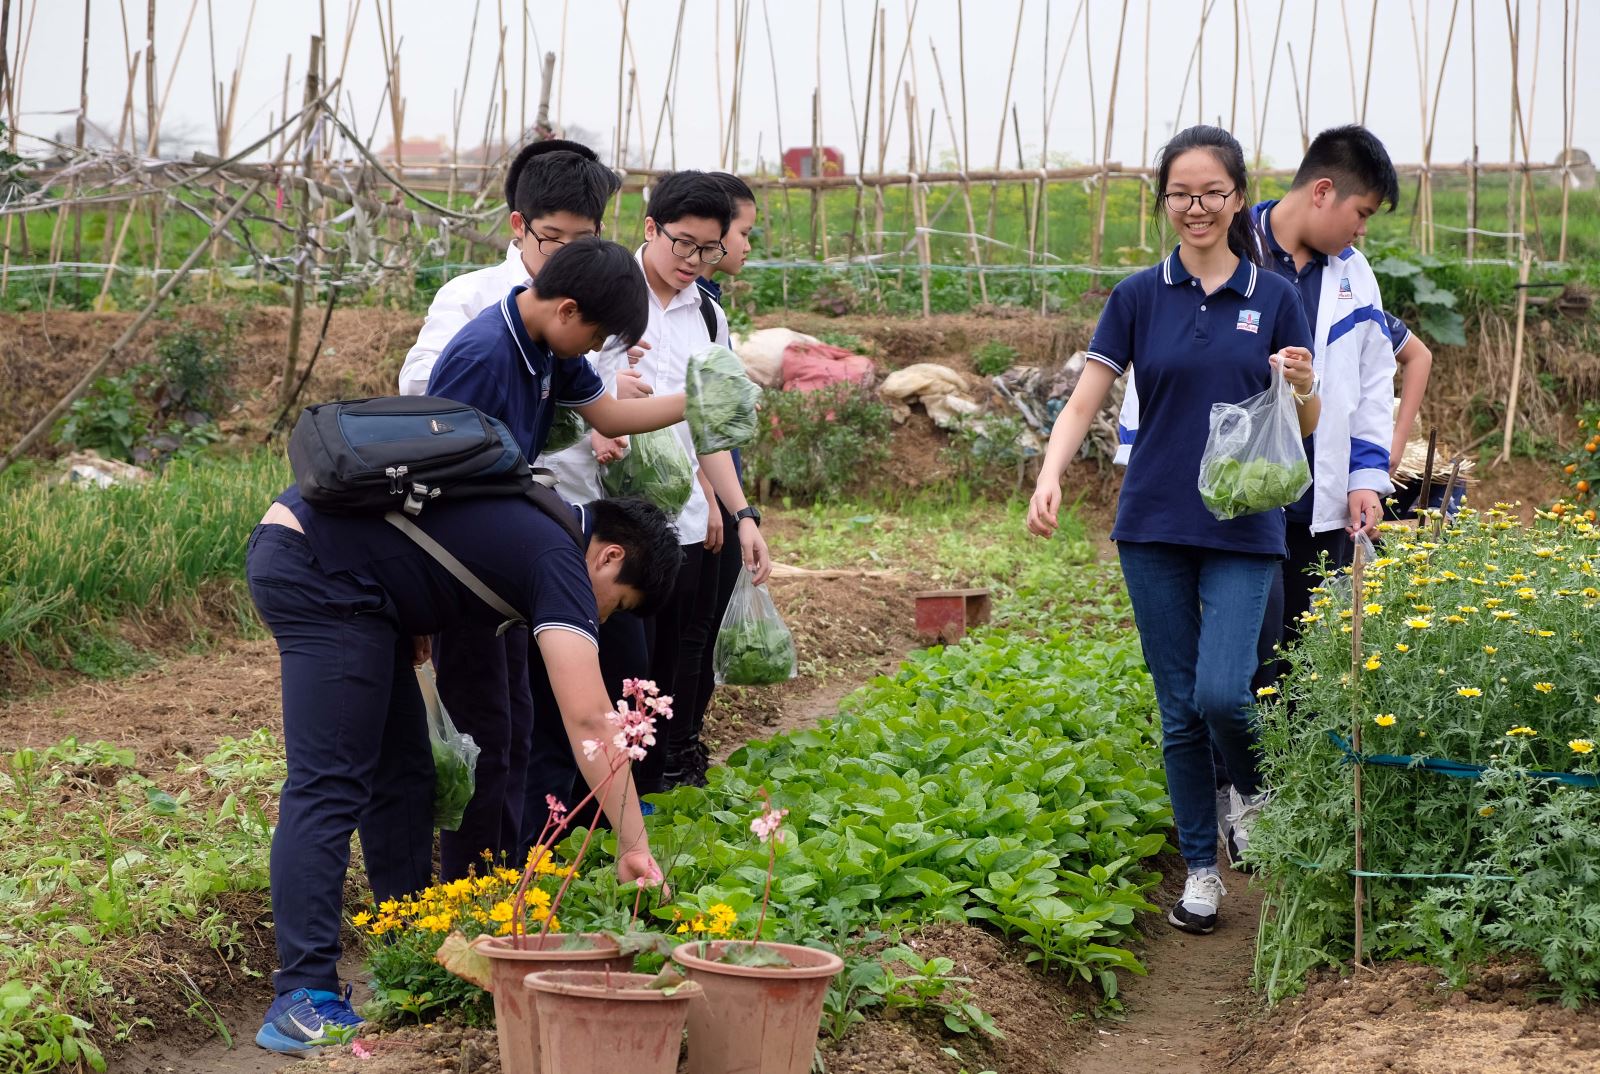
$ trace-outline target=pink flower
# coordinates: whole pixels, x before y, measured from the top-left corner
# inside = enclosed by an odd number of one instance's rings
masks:
[[[593,760],[603,747],[603,745],[599,740],[593,739],[588,739],[583,741],[582,746],[586,759]]]
[[[372,1058],[373,1053],[358,1040],[351,1044],[351,1051],[353,1056],[359,1059],[367,1059]]]
[[[769,806],[763,813],[751,822],[751,829],[761,842],[766,843],[770,837],[774,843],[780,843],[784,841],[784,833],[779,829],[783,819],[789,812],[786,808],[774,811]]]
[[[567,811],[566,806],[552,794],[547,794],[546,797],[547,808],[552,816],[558,818],[564,816]],[[588,749],[588,743],[584,743],[586,754]]]

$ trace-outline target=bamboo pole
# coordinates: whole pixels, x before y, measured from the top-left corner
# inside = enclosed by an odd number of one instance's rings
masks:
[[[290,318],[280,391],[280,403],[287,408],[293,394],[302,330],[306,291],[313,261],[308,222],[310,214],[309,184],[312,180],[313,146],[309,137],[313,123],[302,124],[299,151],[302,163],[302,175],[307,182],[297,200],[299,223],[296,234],[296,250],[297,268],[292,289]],[[304,94],[304,108],[311,110],[320,95],[318,84],[322,61],[323,38],[313,35],[311,39]]]
[[[526,107],[528,99],[528,32],[530,21],[530,15],[528,9],[528,0],[521,0],[522,15],[521,26],[521,51],[518,138],[519,142],[528,140],[529,129],[526,120]]]
[[[865,79],[863,104],[859,115],[854,110],[853,79],[850,86],[853,117],[859,125],[857,177],[865,173],[867,146],[869,134],[874,85],[873,80],[878,51],[879,8],[873,10],[873,21],[867,49],[868,66]],[[852,214],[851,229],[846,259],[854,260],[863,219],[866,186],[858,184]],[[847,22],[843,3],[840,4],[841,20],[846,52],[846,69],[850,69]],[[865,250],[871,244],[863,242],[862,246]]]
[[[922,306],[922,314],[925,319],[931,317],[931,246],[928,228],[925,188],[913,175],[910,194],[915,208],[917,224]],[[916,137],[918,129],[915,100],[911,87],[907,85],[905,89],[905,98],[910,146],[910,162],[913,173],[917,164]]]
[[[687,0],[680,0],[672,48],[669,58],[667,75],[663,87],[662,98],[655,133],[648,158],[648,166],[654,169],[662,130],[667,117],[672,87],[678,76],[681,51],[682,33]]]
[[[1351,100],[1351,115],[1357,115],[1359,110],[1356,87],[1356,78],[1353,51],[1353,44],[1348,14],[1347,0],[1340,0],[1340,12],[1346,50],[1350,84]]]
[[[1362,639],[1363,635],[1365,551],[1359,542],[1355,547],[1351,577],[1352,632],[1351,637],[1351,674],[1352,681],[1351,744],[1357,760],[1353,766],[1354,888],[1353,902],[1354,918],[1354,966],[1360,968],[1365,962],[1364,937],[1365,894],[1364,889],[1363,772],[1364,766],[1360,759],[1362,750],[1363,713],[1361,705],[1360,678],[1363,668]]]
[[[1306,54],[1306,83],[1303,126],[1303,154],[1309,145],[1311,123],[1310,118],[1312,75],[1320,0],[1313,0],[1311,19],[1311,32]]]
[[[1204,123],[1203,90],[1204,86],[1203,69],[1205,34],[1208,13],[1208,5],[1200,5],[1200,19],[1195,48],[1197,105],[1196,124]]]
[[[762,0],[763,19],[769,52],[769,63],[773,85],[776,132],[779,140],[779,179],[786,179],[786,166],[781,158],[787,144],[782,134],[781,118],[782,112],[777,59],[773,38],[767,0]],[[782,186],[786,236],[792,247],[792,226],[793,214],[788,185],[786,181]],[[787,306],[788,272],[786,267],[781,271],[785,302]],[[781,255],[786,260],[790,251],[786,248]],[[768,217],[770,223],[771,216],[769,212]]]
[[[1100,265],[1103,250],[1109,190],[1109,167],[1123,44],[1128,6],[1128,0],[1123,0],[1111,84],[1109,93],[1104,144],[1102,148],[1097,221],[1091,244],[1091,264]]]
[[[1239,0],[1234,0],[1233,9],[1233,73],[1230,110],[1228,128],[1230,132],[1236,129],[1239,84],[1241,35]]]
[[[1453,41],[1453,34],[1459,12],[1460,0],[1453,0],[1446,40],[1441,57],[1438,75],[1433,93],[1432,109],[1423,150],[1422,175],[1426,192],[1426,251],[1431,254],[1436,248],[1432,179],[1431,175],[1432,149],[1437,126],[1439,105],[1442,99],[1442,85]]]
[[[813,123],[812,166],[813,174],[821,176],[827,174],[826,160],[823,155],[822,110],[822,26],[824,0],[817,0],[816,13],[816,74],[812,103]],[[815,189],[812,193],[812,245],[814,257],[820,240],[821,257],[825,261],[830,256],[827,232],[825,198],[822,191]]]
[[[88,103],[88,84],[91,14],[91,0],[84,0],[84,24],[81,60],[79,105],[75,125],[75,144],[81,152],[85,146]],[[83,216],[80,211],[75,213],[73,257],[76,262],[82,259]],[[73,194],[77,192],[79,185],[75,178],[73,185]]]
[[[974,206],[972,201],[970,184],[965,178],[968,164],[955,128],[953,111],[950,105],[937,49],[930,40],[930,49],[936,73],[936,79],[954,151],[958,154],[962,178],[961,193],[966,215],[968,253],[977,268],[980,298],[985,305],[989,302],[986,279],[982,267],[982,256],[978,246]],[[969,298],[970,302],[970,280],[969,276]]]
[[[1359,122],[1365,126],[1370,92],[1370,87],[1373,64],[1373,58],[1379,0],[1372,0],[1372,8],[1367,46],[1366,64],[1359,116]]]
[[[1478,132],[1478,72],[1476,42],[1476,0],[1469,0],[1471,67],[1470,77],[1471,85],[1471,135],[1472,153],[1468,180],[1467,209],[1468,217],[1466,243],[1466,256],[1469,261],[1474,260],[1478,227],[1478,167],[1480,151]]]
[[[1501,451],[1495,463],[1507,461],[1511,457],[1523,361],[1528,287],[1532,255],[1525,236],[1520,247],[1520,256],[1516,320],[1511,381],[1508,395],[1505,427]]]
[[[1566,262],[1572,166],[1574,117],[1576,101],[1576,43],[1578,39],[1578,22],[1581,12],[1581,0],[1572,9],[1571,38],[1573,43],[1569,61],[1566,13],[1569,0],[1563,2],[1563,140],[1561,193],[1561,217],[1558,256],[1559,261]]]
[[[1152,0],[1146,0],[1145,8],[1143,78],[1141,146],[1139,164],[1142,168],[1149,163],[1149,104],[1150,98],[1149,79],[1150,33],[1152,17]],[[1141,251],[1148,249],[1149,197],[1150,191],[1148,182],[1141,181],[1139,185],[1139,246]]]
[[[1509,147],[1507,161],[1516,160],[1517,131],[1521,113],[1520,102],[1519,41],[1521,0],[1517,1],[1515,18],[1513,19],[1510,0],[1505,0],[1511,65],[1511,113],[1508,127]],[[1514,173],[1507,172],[1506,208],[1507,256],[1513,256],[1517,248],[1517,239],[1514,233],[1519,231],[1516,213],[1516,178]]]
[[[1287,0],[1281,0],[1275,26],[1273,41],[1269,55],[1269,63],[1262,103],[1255,134],[1255,154],[1252,171],[1260,172],[1264,130],[1269,109],[1273,78],[1284,13]]]
[[[1005,125],[1006,115],[1011,106],[1011,96],[1026,4],[1026,0],[1018,0],[1018,9],[1010,60],[1007,66],[1007,77],[999,123],[994,168],[999,171],[1003,162],[1003,148],[1006,134]],[[998,186],[997,182],[991,184],[986,233],[990,237],[995,237],[997,216]]]

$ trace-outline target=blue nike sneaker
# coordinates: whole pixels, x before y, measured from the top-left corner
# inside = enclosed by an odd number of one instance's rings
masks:
[[[259,1047],[278,1053],[292,1055],[310,1055],[319,1047],[336,1042],[311,998],[315,994],[305,989],[298,989],[276,998],[265,1014],[263,1024],[254,1039]],[[332,993],[319,993],[323,995],[338,998]]]
[[[364,1024],[364,1020],[354,1010],[350,1002],[353,986],[346,984],[343,993],[309,989],[308,994],[311,1003],[323,1023],[328,1036],[344,1041],[354,1036],[354,1031]]]

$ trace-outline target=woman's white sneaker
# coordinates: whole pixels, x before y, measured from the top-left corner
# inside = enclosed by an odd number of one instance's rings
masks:
[[[1202,935],[1211,933],[1215,928],[1218,908],[1226,890],[1218,873],[1213,870],[1199,873],[1190,873],[1187,877],[1183,894],[1170,911],[1167,918],[1170,924],[1183,931]]]

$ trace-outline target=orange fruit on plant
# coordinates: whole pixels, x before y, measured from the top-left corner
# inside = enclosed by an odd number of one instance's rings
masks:
[[[1597,520],[1597,514],[1596,510],[1592,508],[1585,512],[1585,518],[1592,522]]]
[[[1575,463],[1569,464],[1564,467],[1564,473],[1570,475],[1576,472],[1577,467]]]
[[[1576,489],[1581,493],[1589,492],[1590,484],[1587,480],[1581,480],[1576,483]]]
[[[1594,453],[1598,450],[1600,450],[1600,445],[1593,441],[1591,441],[1585,445],[1585,450],[1590,453]]]

